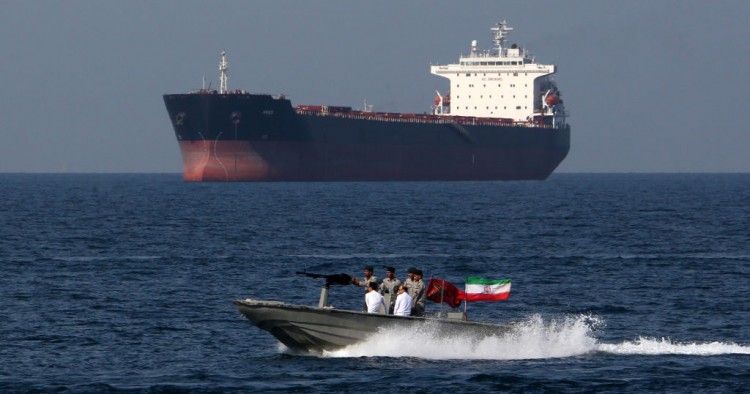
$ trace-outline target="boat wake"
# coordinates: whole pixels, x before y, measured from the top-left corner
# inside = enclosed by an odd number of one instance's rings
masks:
[[[469,335],[441,335],[436,326],[407,329],[385,329],[364,341],[336,351],[324,352],[322,356],[336,358],[365,357],[412,357],[436,360],[463,359],[468,360],[519,360],[575,357],[599,352],[618,355],[695,355],[704,356],[730,354],[750,354],[750,346],[721,342],[687,343],[674,342],[668,339],[659,340],[641,337],[635,340],[612,344],[600,343],[594,333],[604,325],[603,319],[588,315],[578,315],[546,320],[538,315],[533,315],[526,320],[516,323],[510,331],[486,337],[473,337]]]
[[[674,342],[668,338],[657,339],[641,337],[636,340],[623,342],[618,344],[598,344],[597,350],[608,353],[622,355],[687,355],[708,356],[734,354],[743,354],[750,355],[750,346],[723,342],[684,343]]]
[[[416,328],[407,330],[385,329],[363,342],[352,345],[340,350],[323,353],[328,357],[360,357],[364,356],[389,357],[415,357],[427,359],[482,359],[505,360],[553,358],[576,356],[596,350],[597,341],[592,335],[595,328],[601,324],[599,320],[590,316],[579,316],[545,321],[537,314],[526,320],[515,324],[511,330],[503,333],[484,337],[474,337],[469,335],[447,336],[439,334],[437,326]]]

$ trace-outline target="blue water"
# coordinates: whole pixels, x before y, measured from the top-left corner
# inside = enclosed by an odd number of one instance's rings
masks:
[[[546,182],[308,183],[185,184],[179,175],[3,175],[0,183],[0,391],[100,392],[104,391],[329,392],[391,389],[395,392],[608,391],[730,392],[747,390],[750,380],[750,183],[749,174],[619,175],[555,174]],[[459,337],[439,340],[419,332],[385,332],[351,348],[318,356],[291,355],[273,337],[249,324],[232,306],[233,298],[273,299],[316,305],[320,282],[294,275],[294,271],[361,274],[364,264],[373,264],[381,277],[384,265],[396,266],[400,278],[411,265],[460,285],[467,275],[514,280],[510,300],[500,303],[472,303],[468,308],[470,319],[520,323],[518,331],[478,342]],[[338,308],[360,308],[363,290],[353,287],[335,288],[330,301]]]

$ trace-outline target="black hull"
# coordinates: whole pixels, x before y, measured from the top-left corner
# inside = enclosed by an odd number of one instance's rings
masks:
[[[459,180],[545,180],[567,155],[570,144],[570,129],[497,125],[442,123],[421,121],[417,119],[377,119],[338,114],[297,114],[288,99],[262,95],[240,94],[179,94],[163,96],[182,153],[185,180],[194,181],[284,181]]]

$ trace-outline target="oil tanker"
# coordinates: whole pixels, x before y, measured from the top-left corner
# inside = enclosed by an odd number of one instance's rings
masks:
[[[228,65],[225,52],[221,53],[219,90],[203,88],[186,94],[167,94],[163,97],[182,156],[184,181],[415,181],[438,180],[542,180],[547,178],[567,155],[570,145],[570,131],[560,91],[551,76],[557,71],[554,65],[536,63],[528,51],[514,44],[507,46],[507,37],[512,28],[504,21],[491,28],[493,45],[490,49],[478,50],[476,40],[472,41],[469,54],[459,56],[459,63],[431,65],[431,73],[449,80],[448,93],[443,95],[437,90],[429,111],[423,114],[376,112],[366,105],[360,110],[342,106],[314,105],[293,105],[285,95],[258,94],[228,89]]]

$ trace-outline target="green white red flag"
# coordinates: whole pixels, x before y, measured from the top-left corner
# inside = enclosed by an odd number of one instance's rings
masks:
[[[465,295],[466,302],[481,301],[499,301],[508,299],[510,294],[511,284],[511,279],[491,280],[475,277],[468,277],[466,282]]]

